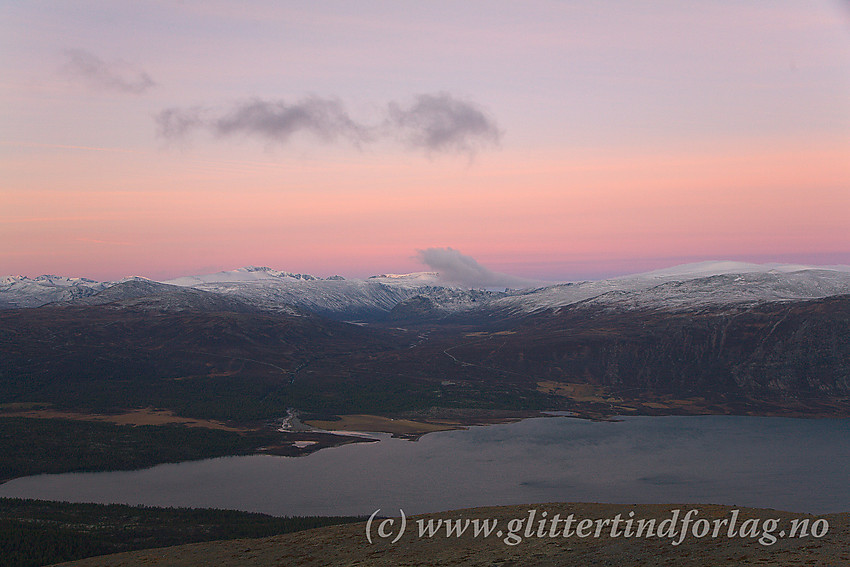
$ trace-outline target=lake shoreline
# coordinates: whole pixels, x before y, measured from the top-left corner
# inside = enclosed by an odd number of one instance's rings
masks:
[[[383,433],[346,437],[348,444],[318,451],[306,458],[279,458],[267,452],[198,460],[181,461],[123,471],[41,475],[18,478],[1,486],[0,495],[10,497],[167,506],[232,508],[269,514],[314,515],[360,515],[378,508],[402,507],[415,513],[491,503],[504,504],[569,496],[573,501],[648,502],[678,499],[812,512],[834,512],[850,508],[850,488],[846,483],[849,422],[845,419],[803,419],[739,416],[626,416],[602,422],[561,415],[428,433],[415,442]]]
[[[561,384],[550,382],[542,384],[563,397],[559,407],[535,410],[515,410],[437,407],[420,410],[401,412],[342,414],[318,414],[290,409],[288,416],[272,422],[225,422],[179,416],[168,410],[156,408],[132,408],[105,414],[82,411],[60,410],[50,407],[12,407],[18,404],[0,408],[0,425],[4,418],[23,418],[56,423],[59,428],[66,422],[111,424],[117,426],[173,427],[182,425],[197,431],[212,430],[244,436],[263,436],[266,441],[248,453],[243,449],[235,452],[200,454],[191,458],[151,462],[147,467],[163,462],[184,462],[215,457],[260,454],[291,457],[302,457],[330,448],[356,443],[368,443],[378,441],[370,433],[385,433],[397,438],[415,441],[430,433],[466,429],[470,427],[510,423],[532,418],[560,415],[588,421],[618,421],[624,416],[720,416],[773,417],[804,419],[850,418],[847,399],[800,400],[796,399],[768,402],[762,400],[742,399],[711,401],[701,397],[679,398],[646,395],[627,399],[584,385]],[[101,471],[128,470],[126,466],[115,468],[82,466],[64,471],[36,470],[26,474],[0,478],[0,485],[16,478],[47,472]]]

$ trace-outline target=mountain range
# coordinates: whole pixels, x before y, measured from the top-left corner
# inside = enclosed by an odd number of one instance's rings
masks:
[[[628,309],[686,310],[703,307],[752,305],[770,301],[790,301],[821,298],[850,293],[850,266],[817,267],[779,264],[765,265],[721,261],[692,264],[644,273],[596,281],[557,283],[533,289],[507,290],[467,289],[445,283],[435,271],[401,275],[387,274],[361,279],[347,279],[340,276],[325,278],[253,266],[211,274],[184,277],[158,282],[140,277],[132,277],[113,282],[48,275],[33,278],[8,276],[0,278],[0,309],[43,306],[48,304],[67,305],[103,304],[163,294],[188,300],[189,294],[178,295],[178,290],[205,292],[240,301],[259,309],[294,313],[300,310],[340,320],[350,319],[379,320],[388,317],[393,310],[403,310],[410,299],[420,311],[425,308],[440,314],[499,312],[519,315],[584,303]]]
[[[165,407],[186,415],[239,420],[269,418],[294,407],[316,412],[420,412],[435,408],[565,409],[609,413],[641,411],[744,413],[787,411],[820,414],[842,414],[850,409],[850,266],[749,265],[740,262],[706,262],[605,280],[558,283],[530,289],[469,289],[447,284],[438,273],[385,274],[363,279],[327,278],[254,267],[158,282],[138,277],[109,282],[54,276],[0,278],[0,404],[41,402],[86,408]]]

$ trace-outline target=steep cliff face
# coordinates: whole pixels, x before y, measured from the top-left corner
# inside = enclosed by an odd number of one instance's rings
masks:
[[[838,296],[821,300],[787,303],[771,303],[749,308],[721,309],[681,312],[621,310],[583,306],[535,315],[507,333],[462,345],[451,351],[461,361],[505,370],[528,378],[603,385],[618,391],[649,391],[679,395],[732,394],[783,396],[850,395],[850,296]]]
[[[842,296],[785,307],[778,305],[750,311],[740,324],[745,333],[750,327],[750,340],[737,346],[738,351],[729,361],[736,383],[745,390],[763,390],[788,394],[801,393],[843,395],[850,393],[850,296]]]

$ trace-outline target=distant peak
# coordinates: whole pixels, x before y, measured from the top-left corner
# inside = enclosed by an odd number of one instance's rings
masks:
[[[292,279],[304,281],[321,280],[321,278],[307,274],[300,274],[276,270],[267,266],[256,266],[253,265],[215,273],[190,276],[184,276],[162,282],[183,286],[192,286],[202,284],[225,283],[268,282],[283,279]]]
[[[837,271],[847,271],[846,266],[817,266],[797,264],[786,264],[776,263],[760,264],[726,260],[710,260],[699,262],[679,265],[643,273],[620,277],[615,279],[619,279],[635,277],[648,277],[670,279],[691,279],[721,275],[759,273],[791,273],[801,271],[823,269]]]
[[[322,278],[308,274],[295,273],[276,270],[266,266],[256,267],[258,266],[248,266],[237,270],[237,272],[250,273],[261,273],[266,274],[272,277],[284,278],[292,278],[302,280],[320,280]]]
[[[401,274],[396,274],[390,273],[371,276],[369,279],[375,279],[379,278],[390,279],[412,279],[435,278],[439,277],[439,272],[413,272],[415,273]]]
[[[78,285],[91,285],[101,283],[91,279],[82,277],[73,277],[61,276],[53,274],[45,274],[30,278],[24,275],[0,277],[0,283],[8,285],[8,284],[32,282],[44,286],[57,286],[62,287]]]

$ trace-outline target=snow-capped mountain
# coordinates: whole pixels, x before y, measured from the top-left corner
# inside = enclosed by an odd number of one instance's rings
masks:
[[[201,276],[184,277],[162,282],[235,297],[264,309],[276,310],[284,304],[335,318],[369,318],[388,312],[399,303],[416,295],[432,293],[436,290],[445,290],[444,286],[440,285],[438,274],[428,272],[402,275],[386,274],[363,279],[346,279],[339,276],[334,276],[324,279],[315,276],[278,271],[265,267],[248,267]]]
[[[72,300],[93,295],[112,285],[112,282],[100,282],[84,278],[74,278],[52,275],[43,275],[33,278],[22,276],[8,276],[0,278],[0,309],[36,307],[49,303]]]
[[[827,268],[793,265],[764,265],[733,262],[703,262],[649,272],[597,281],[558,284],[526,292],[517,293],[490,301],[488,308],[507,312],[528,313],[583,303],[631,309],[642,308],[676,310],[725,305],[751,305],[764,302],[814,299],[850,293],[850,266],[831,266]]]
[[[56,304],[87,305],[109,305],[117,309],[128,308],[142,310],[172,311],[235,312],[258,312],[264,310],[257,306],[243,301],[238,298],[191,288],[157,282],[139,277],[125,279],[93,295],[79,298],[68,302],[60,302]],[[304,315],[292,306],[280,304],[274,311],[291,315]]]
[[[223,271],[211,274],[189,276],[185,276],[161,282],[178,286],[191,287],[206,284],[231,283],[238,283],[264,281],[283,281],[287,280],[308,281],[317,281],[322,279],[312,275],[280,271],[267,267],[248,266],[243,268],[227,271]]]
[[[823,267],[719,261],[683,265],[649,272],[595,281],[560,283],[531,290],[508,290],[501,292],[465,289],[445,283],[436,272],[405,274],[385,274],[362,279],[346,279],[340,276],[326,278],[253,266],[210,274],[182,277],[162,282],[154,282],[140,278],[127,278],[118,282],[99,282],[84,278],[69,278],[57,276],[0,278],[0,308],[36,307],[50,303],[76,303],[85,304],[128,301],[160,293],[169,294],[169,300],[150,305],[219,305],[211,298],[174,294],[180,289],[216,294],[265,310],[295,312],[303,310],[338,319],[381,319],[394,310],[393,319],[415,317],[427,313],[430,318],[456,313],[497,313],[516,316],[578,304],[633,309],[683,310],[722,305],[743,306],[765,302],[813,299],[850,293],[850,266]]]
[[[160,283],[138,277],[129,277],[116,282],[100,282],[84,278],[71,278],[49,275],[30,278],[23,276],[9,276],[0,278],[0,309],[38,307],[48,304],[97,304],[134,301],[138,304],[139,298],[166,293],[170,298],[161,305],[189,305],[189,296],[174,294],[175,289],[217,294],[267,310],[296,313],[301,309],[336,318],[350,318],[371,317],[388,312],[398,303],[418,294],[426,294],[439,290],[445,293],[449,290],[440,283],[438,274],[431,272],[408,274],[385,274],[363,279],[346,279],[340,276],[332,276],[324,279],[316,276],[275,270],[269,267],[248,267],[210,274],[182,277]],[[193,296],[192,301],[199,301],[198,297]]]
[[[676,280],[667,282],[639,291],[608,293],[593,299],[593,303],[613,305],[623,308],[646,308],[672,310],[682,310],[723,305],[736,306],[745,306],[774,301],[789,301],[815,299],[850,293],[850,273],[830,270],[808,269],[794,272],[765,272],[729,273],[686,280]]]
[[[638,274],[637,277],[650,277],[666,279],[695,279],[701,277],[729,274],[760,273],[774,272],[785,273],[796,272],[808,270],[819,269],[842,272],[850,272],[850,265],[839,265],[821,266],[797,264],[788,264],[774,263],[760,264],[732,261],[724,261],[706,261],[679,265]],[[634,276],[622,276],[622,278],[629,278]]]

